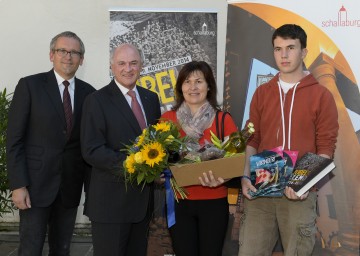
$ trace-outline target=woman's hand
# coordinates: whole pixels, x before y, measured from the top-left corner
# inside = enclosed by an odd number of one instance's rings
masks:
[[[199,180],[202,186],[207,187],[217,187],[223,184],[225,181],[222,177],[215,178],[211,170],[207,172],[209,173],[204,172],[202,178],[200,175]]]

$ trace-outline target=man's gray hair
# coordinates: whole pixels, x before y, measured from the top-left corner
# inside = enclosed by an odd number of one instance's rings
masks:
[[[51,51],[55,51],[55,47],[57,40],[61,37],[73,38],[74,39],[78,41],[80,45],[80,50],[81,56],[83,56],[85,52],[85,47],[81,39],[74,33],[70,31],[66,31],[57,35],[51,40],[50,45],[50,49]]]

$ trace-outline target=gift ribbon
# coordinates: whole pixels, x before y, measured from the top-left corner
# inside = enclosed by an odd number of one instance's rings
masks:
[[[163,171],[163,172],[165,179],[166,200],[167,208],[167,219],[168,229],[176,223],[175,218],[175,196],[172,188],[171,187],[170,178],[171,180],[172,175],[171,171],[168,169],[167,169]]]

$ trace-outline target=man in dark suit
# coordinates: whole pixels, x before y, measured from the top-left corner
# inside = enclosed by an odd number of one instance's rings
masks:
[[[82,107],[85,97],[95,90],[92,86],[74,77],[78,68],[83,62],[85,49],[82,41],[75,33],[67,31],[54,36],[50,44],[50,59],[53,64],[53,69],[49,72],[32,75],[21,79],[16,87],[9,112],[7,136],[7,163],[12,199],[20,214],[20,238],[19,255],[29,255],[34,256],[41,255],[48,226],[49,255],[70,255],[70,245],[85,176],[90,170],[86,163],[82,158],[80,144],[80,128]]]
[[[88,201],[88,215],[92,224],[92,234],[94,250],[94,255],[121,256],[146,256],[148,228],[153,207],[153,190],[151,185],[147,185],[143,188],[135,185],[129,185],[125,186],[122,167],[126,154],[122,150],[140,135],[144,126],[156,123],[160,116],[160,106],[157,94],[141,87],[136,86],[136,82],[139,77],[142,65],[140,54],[134,46],[125,43],[113,50],[110,59],[111,68],[115,78],[109,84],[87,98],[84,104],[81,134],[82,152],[85,159],[92,167]],[[134,100],[139,104],[140,118],[135,113]],[[132,92],[136,95],[136,100],[128,95]]]

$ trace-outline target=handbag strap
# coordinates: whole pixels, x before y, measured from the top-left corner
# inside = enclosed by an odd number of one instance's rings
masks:
[[[222,111],[218,110],[217,110],[215,118],[216,120],[216,133],[219,139],[222,141],[224,140],[224,123],[226,115],[230,115],[230,113],[226,111],[224,111],[221,119],[220,126],[219,128],[219,113]]]

